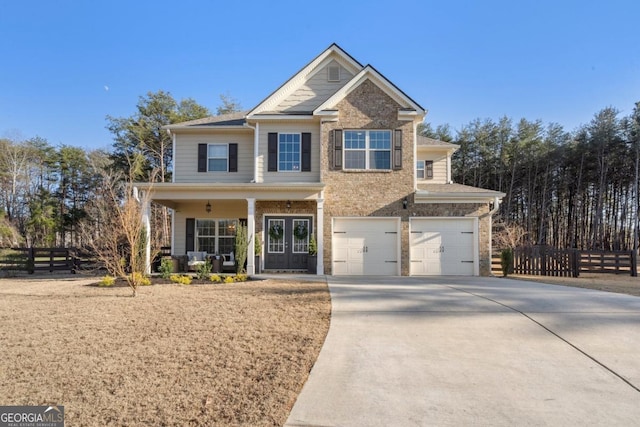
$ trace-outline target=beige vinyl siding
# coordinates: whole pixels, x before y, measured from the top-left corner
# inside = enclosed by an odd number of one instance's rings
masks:
[[[429,179],[420,179],[417,181],[424,183],[442,184],[447,183],[447,157],[446,153],[441,154],[439,153],[418,153],[418,160],[433,161],[433,178]]]
[[[186,218],[205,219],[235,219],[246,218],[247,214],[247,202],[242,200],[234,201],[216,202],[216,200],[210,200],[212,207],[212,213],[206,213],[205,208],[206,201],[184,204],[180,204],[179,208],[173,212],[174,230],[174,239],[172,247],[173,254],[178,255],[184,255],[186,252]]]
[[[262,181],[266,183],[287,182],[319,182],[320,178],[320,169],[319,146],[320,142],[319,133],[319,124],[312,122],[301,123],[296,121],[287,121],[289,122],[267,123],[260,123],[259,128],[260,132],[259,136],[260,140],[259,148],[258,171],[258,175]],[[300,133],[307,132],[311,133],[311,172],[294,171],[274,172],[268,172],[268,132],[285,133]]]
[[[174,156],[174,168],[175,182],[179,183],[192,182],[250,182],[253,178],[253,131],[221,133],[213,135],[209,134],[178,134],[176,138],[176,146]],[[238,143],[238,172],[198,172],[198,147],[199,143],[216,143],[223,144]]]
[[[318,71],[303,85],[276,107],[276,111],[284,112],[307,111],[312,111],[320,105],[355,76],[334,60]],[[328,81],[328,70],[329,66],[336,66],[340,67],[340,81]]]

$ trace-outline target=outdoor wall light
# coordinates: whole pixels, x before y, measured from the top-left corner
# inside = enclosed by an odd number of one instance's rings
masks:
[[[211,205],[209,201],[208,201],[206,205],[205,204],[205,209],[207,213],[211,213],[212,206]]]
[[[403,209],[407,209],[408,207],[408,199],[409,198],[405,197],[402,203],[403,207]]]
[[[286,208],[289,209],[291,208],[291,201],[289,200],[287,200],[286,204]]]

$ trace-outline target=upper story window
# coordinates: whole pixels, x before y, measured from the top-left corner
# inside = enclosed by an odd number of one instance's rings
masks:
[[[433,179],[433,161],[418,160],[416,167],[416,175],[418,179]]]
[[[278,133],[278,171],[300,171],[301,167],[301,134],[297,133]]]
[[[238,143],[232,143],[226,144],[224,143],[198,143],[197,160],[197,168],[198,172],[238,172]]]
[[[270,172],[288,171],[297,172],[311,172],[311,133],[306,132],[298,133],[284,133],[268,132],[268,148],[267,171]]]
[[[344,130],[344,169],[366,169],[391,170],[391,131],[387,130]]]
[[[226,172],[228,168],[228,144],[208,144],[207,159],[208,171],[217,171]]]

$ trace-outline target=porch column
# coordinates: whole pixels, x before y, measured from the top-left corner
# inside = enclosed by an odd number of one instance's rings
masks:
[[[316,232],[317,254],[317,275],[324,275],[324,249],[323,238],[324,220],[323,207],[324,199],[320,197],[317,201],[316,224]]]
[[[247,198],[248,207],[247,212],[247,230],[249,238],[249,244],[247,250],[247,275],[255,275],[255,254],[254,250],[255,246],[255,204],[256,198]]]
[[[142,201],[142,224],[145,230],[145,274],[150,275],[151,273],[151,242],[150,219],[150,201],[148,197],[144,197]]]

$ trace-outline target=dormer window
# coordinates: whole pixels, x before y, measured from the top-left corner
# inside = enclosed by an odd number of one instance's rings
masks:
[[[340,80],[340,66],[338,65],[331,65],[327,67],[328,69],[328,82],[339,82]]]

